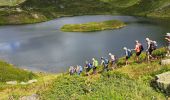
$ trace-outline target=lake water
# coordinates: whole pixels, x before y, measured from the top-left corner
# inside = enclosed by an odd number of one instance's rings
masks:
[[[165,46],[164,35],[165,33],[170,32],[170,26],[169,22],[139,17],[125,16],[98,15],[93,16],[87,16],[67,17],[61,18],[54,20],[46,22],[36,24],[24,25],[18,25],[0,26],[0,58],[20,67],[34,71],[56,72],[63,72],[67,70],[70,65],[83,65],[86,60],[90,61],[92,57],[96,57],[98,59],[103,56],[104,57],[108,57],[108,53],[110,52],[120,57],[124,55],[123,47],[126,46],[129,48],[134,48],[134,42],[136,39],[142,42],[145,47],[145,38],[148,37],[152,39],[157,41],[159,46]],[[58,29],[65,24],[80,23],[95,21],[113,20],[111,19],[116,19],[124,21],[127,25],[126,27],[116,30],[110,30],[95,32],[88,32],[84,33],[80,32],[62,32]]]

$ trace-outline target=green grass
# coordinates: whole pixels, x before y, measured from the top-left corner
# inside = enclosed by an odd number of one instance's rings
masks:
[[[140,80],[136,80],[128,77],[126,74],[122,74],[121,72],[107,72],[109,73],[105,73],[97,78],[93,77],[87,77],[71,76],[63,75],[56,79],[50,89],[44,92],[40,91],[39,94],[40,95],[42,100],[54,100],[58,99],[58,100],[62,99],[66,100],[64,99],[76,100],[74,99],[81,100],[112,100],[123,100],[127,99],[144,100],[150,100],[154,98],[158,99],[156,100],[161,100],[165,99],[164,95],[160,93],[155,91],[150,85]]]
[[[22,70],[22,69],[17,68],[12,65],[2,61],[0,61],[0,82],[13,81],[27,81],[35,77],[37,76],[31,72]]]
[[[64,25],[61,29],[61,31],[68,32],[89,32],[98,31],[105,30],[116,29],[121,28],[125,26],[125,23],[122,22],[117,20],[107,20],[109,21],[97,22],[92,22],[80,24],[68,24]]]
[[[25,1],[26,0],[0,0],[0,6],[15,6]]]
[[[20,97],[24,96],[28,96],[34,94],[35,94],[39,91],[46,90],[51,86],[54,80],[55,79],[60,75],[46,74],[39,73],[35,75],[39,76],[37,78],[38,82],[32,84],[26,85],[7,85],[4,83],[0,83],[0,91],[1,97],[0,95],[0,100],[8,100],[9,98],[13,98],[15,100],[19,100]]]

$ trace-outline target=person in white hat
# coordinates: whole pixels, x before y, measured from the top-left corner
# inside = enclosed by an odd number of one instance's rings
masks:
[[[168,51],[167,56],[170,56],[170,33],[167,33],[166,36],[165,40],[167,40],[168,44]]]
[[[147,51],[147,58],[149,62],[151,58],[152,60],[154,57],[153,58],[152,53],[155,49],[156,51],[157,46],[157,42],[149,39],[150,38],[146,38],[147,46],[146,53]]]
[[[125,50],[125,57],[126,67],[129,63],[128,60],[132,55],[132,51],[126,47],[122,48]]]
[[[115,69],[115,65],[116,59],[115,55],[114,55],[111,53],[109,53],[110,59],[110,65],[112,69]]]

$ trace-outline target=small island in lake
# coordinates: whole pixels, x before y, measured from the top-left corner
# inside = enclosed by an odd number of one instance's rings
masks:
[[[106,20],[108,21],[98,22],[92,22],[80,24],[68,24],[64,25],[61,29],[61,31],[66,32],[87,32],[100,31],[105,30],[118,29],[123,27],[127,25],[123,22],[118,20]]]

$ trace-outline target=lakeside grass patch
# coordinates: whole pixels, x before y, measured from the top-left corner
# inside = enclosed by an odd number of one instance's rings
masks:
[[[37,76],[33,73],[28,71],[26,71],[22,69],[17,68],[11,64],[9,64],[3,61],[0,61],[0,82],[13,81],[20,81],[18,82],[23,81],[27,81],[34,78],[35,77]]]
[[[100,31],[105,30],[118,29],[123,27],[127,25],[123,22],[118,20],[107,20],[109,21],[97,22],[92,22],[81,24],[68,24],[64,25],[61,29],[61,31],[68,32],[89,32]]]

